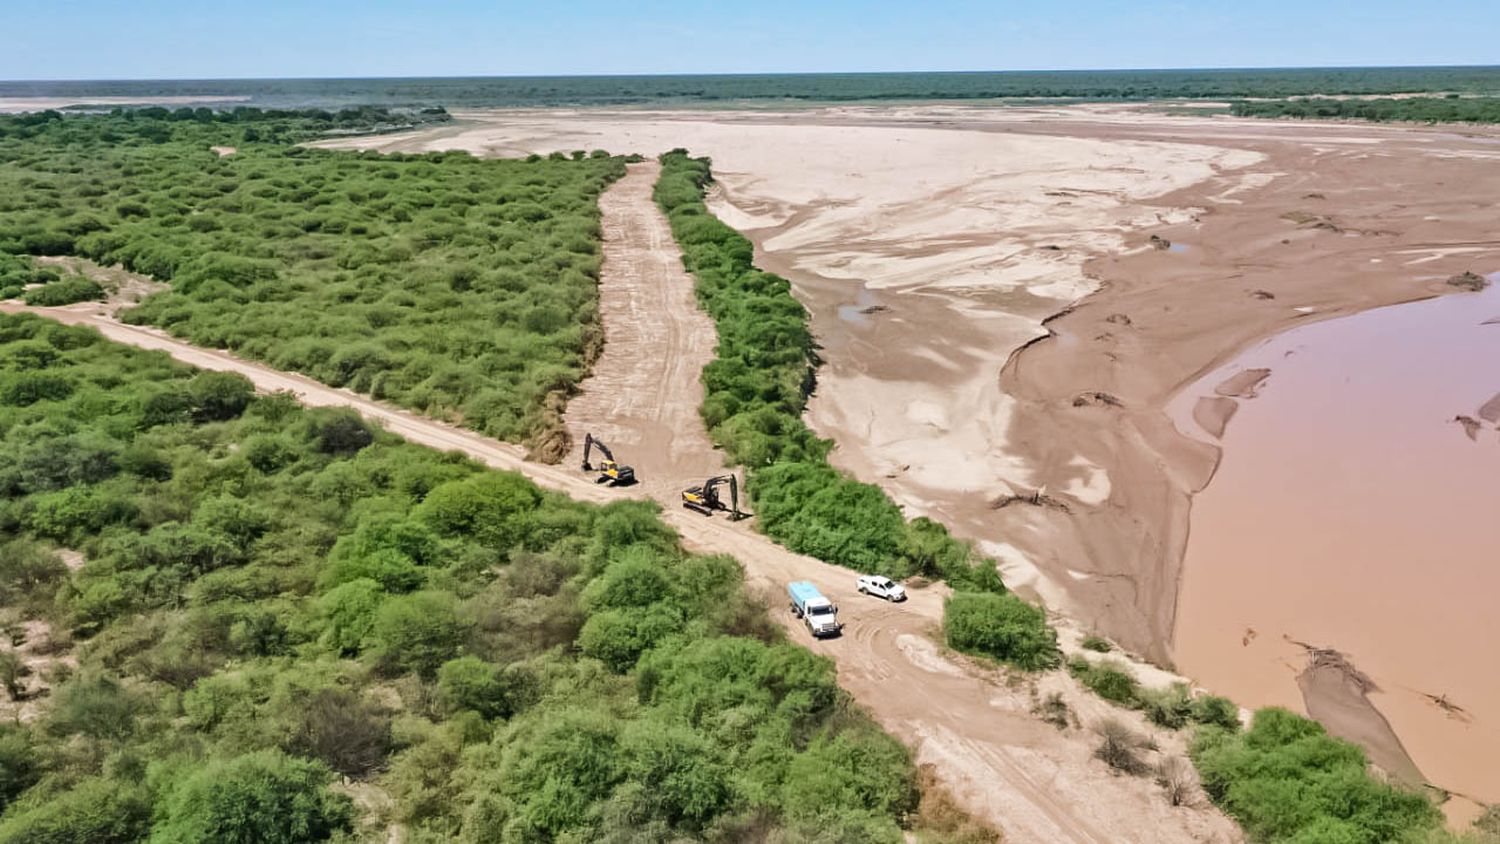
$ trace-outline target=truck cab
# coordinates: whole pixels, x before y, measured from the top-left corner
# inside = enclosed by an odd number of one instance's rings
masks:
[[[821,594],[812,583],[798,580],[787,585],[793,613],[806,624],[811,634],[816,638],[821,638],[840,635],[843,625],[837,621],[837,606]]]

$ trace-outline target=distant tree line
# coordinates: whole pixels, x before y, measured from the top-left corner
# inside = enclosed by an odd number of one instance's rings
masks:
[[[1271,100],[1238,101],[1231,104],[1231,113],[1236,116],[1257,117],[1285,117],[1311,119],[1355,119],[1381,122],[1470,123],[1500,123],[1500,97],[1462,97],[1452,95],[1444,97],[1375,98],[1338,99],[1323,97]]]

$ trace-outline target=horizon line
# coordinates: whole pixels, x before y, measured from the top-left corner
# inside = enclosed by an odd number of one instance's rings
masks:
[[[1442,69],[1500,70],[1500,64],[1425,64],[1279,65],[1144,67],[957,70],[886,70],[707,72],[556,73],[403,75],[395,76],[367,75],[303,76],[213,76],[22,78],[0,79],[0,85],[12,83],[44,84],[49,83],[196,82],[391,81],[422,80],[546,79],[633,78],[822,76],[1032,74],[1293,71],[1336,71],[1401,69],[1405,70]]]

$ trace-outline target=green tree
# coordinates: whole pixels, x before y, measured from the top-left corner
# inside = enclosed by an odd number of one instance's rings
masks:
[[[220,421],[238,417],[248,406],[254,395],[254,386],[245,376],[236,373],[220,372],[202,372],[191,379],[188,385],[188,394],[192,403],[195,417],[201,421]]]
[[[318,607],[327,625],[327,637],[332,645],[347,654],[357,653],[373,630],[377,612],[387,596],[379,584],[370,579],[356,579],[333,588],[319,599]]]
[[[508,718],[516,710],[516,699],[521,683],[519,677],[503,668],[473,656],[464,656],[444,663],[439,670],[437,677],[439,697],[450,711],[472,710],[487,719]]]
[[[1047,626],[1044,611],[1011,594],[956,592],[945,602],[944,627],[947,644],[957,650],[985,655],[1031,670],[1055,667],[1060,659],[1054,631]]]
[[[0,730],[0,812],[18,796],[37,781],[42,773],[40,762],[30,732],[18,726],[2,726]]]
[[[186,773],[162,799],[150,839],[153,844],[191,844],[210,841],[226,844],[295,844],[328,840],[334,833],[349,829],[352,815],[349,798],[328,791],[329,771],[318,763],[295,759],[275,751],[258,751],[225,761],[211,761]]]
[[[0,822],[0,844],[133,844],[145,837],[151,818],[150,797],[140,785],[101,777],[91,777],[48,799],[12,804]]]
[[[369,637],[370,646],[381,663],[397,671],[413,671],[425,679],[432,679],[442,664],[457,655],[471,625],[461,617],[458,603],[450,592],[427,591],[390,597],[377,609]]]
[[[518,474],[506,472],[490,472],[445,484],[431,491],[417,512],[419,517],[440,534],[451,536],[469,536],[497,550],[506,551],[523,546],[532,526],[534,512],[541,501],[541,495],[534,485]]]

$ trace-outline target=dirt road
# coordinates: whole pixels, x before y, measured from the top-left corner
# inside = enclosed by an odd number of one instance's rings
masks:
[[[1092,724],[1115,716],[1154,736],[1163,754],[1182,754],[1182,736],[1153,730],[1137,714],[1119,711],[1085,693],[1063,672],[1014,678],[943,650],[935,641],[941,624],[944,586],[912,589],[910,601],[896,606],[856,593],[853,572],[787,551],[750,527],[682,509],[668,477],[699,470],[714,459],[695,414],[704,344],[713,342],[682,308],[683,288],[673,242],[662,238],[663,223],[648,194],[654,171],[650,166],[634,169],[601,200],[608,243],[601,284],[608,343],[598,375],[584,384],[585,394],[568,412],[568,423],[619,435],[621,456],[664,479],[630,488],[600,487],[572,461],[558,466],[527,461],[523,449],[220,351],[197,348],[154,329],[121,324],[102,303],[31,309],[14,301],[0,303],[2,312],[30,311],[69,324],[91,326],[115,342],[162,351],[193,367],[242,373],[264,392],[289,390],[308,406],[346,406],[412,442],[465,454],[491,467],[520,472],[541,486],[590,502],[652,497],[663,505],[663,517],[694,551],[734,555],[793,640],[835,661],[840,684],[888,730],[910,746],[918,763],[930,765],[965,810],[1002,831],[1007,842],[1230,842],[1243,840],[1235,826],[1200,798],[1193,806],[1172,807],[1149,778],[1117,775],[1094,757]],[[815,642],[784,607],[783,586],[792,579],[810,579],[839,604],[847,634],[837,639]],[[1032,714],[1038,700],[1054,691],[1065,697],[1079,725],[1059,730]],[[633,395],[604,396],[607,386]],[[638,327],[621,329],[622,315]]]
[[[669,498],[682,488],[721,472],[725,462],[712,446],[697,413],[703,397],[700,375],[703,364],[713,358],[717,341],[714,322],[697,307],[692,277],[685,271],[667,220],[651,197],[661,165],[655,160],[629,165],[627,174],[601,197],[605,283],[600,286],[600,310],[605,332],[605,347],[577,396],[570,400],[564,417],[575,447],[564,465],[578,466],[586,432],[605,440],[621,462],[635,467],[644,488],[657,498]]]

